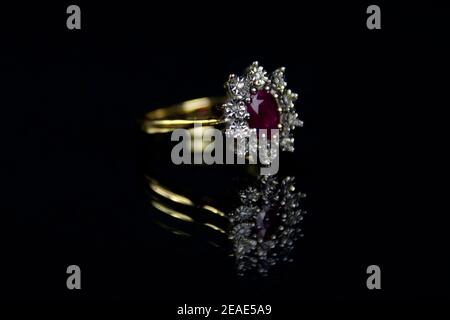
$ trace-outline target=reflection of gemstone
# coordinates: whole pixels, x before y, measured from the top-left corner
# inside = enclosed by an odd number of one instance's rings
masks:
[[[302,236],[300,225],[304,211],[300,208],[300,204],[305,195],[300,192],[295,192],[294,178],[289,176],[281,179],[277,176],[261,176],[253,186],[248,187],[240,192],[240,206],[228,214],[231,224],[231,228],[229,237],[233,242],[233,248],[239,274],[243,275],[254,270],[263,275],[267,275],[270,268],[282,261],[288,261],[297,239]]]
[[[257,217],[256,221],[257,233],[259,239],[264,240],[268,240],[274,235],[281,225],[281,218],[279,212],[279,205],[273,206],[264,206]]]
[[[263,90],[259,90],[255,94],[251,96],[251,102],[247,104],[247,110],[250,115],[248,122],[250,128],[263,129],[278,129],[278,125],[280,122],[280,115],[278,109],[278,105],[276,99],[270,93]],[[270,136],[270,131],[268,133]]]

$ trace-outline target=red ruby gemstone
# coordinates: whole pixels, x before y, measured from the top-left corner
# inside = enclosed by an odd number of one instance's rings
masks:
[[[247,105],[247,111],[249,112],[250,116],[248,123],[250,128],[263,129],[267,129],[270,138],[270,129],[278,129],[278,125],[280,122],[280,115],[278,109],[278,105],[276,99],[268,92],[264,90],[260,90],[251,96],[251,101]]]

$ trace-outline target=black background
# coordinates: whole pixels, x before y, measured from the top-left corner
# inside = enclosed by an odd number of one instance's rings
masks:
[[[438,81],[444,69],[445,9],[432,4],[400,5],[379,4],[382,11],[382,30],[366,29],[366,4],[288,4],[282,2],[246,5],[233,1],[207,4],[107,4],[95,6],[81,2],[82,30],[66,29],[66,4],[2,7],[1,81],[2,173],[2,282],[0,289],[2,298],[32,301],[50,298],[66,303],[112,299],[139,299],[151,305],[170,304],[161,311],[170,316],[179,304],[280,303],[293,310],[298,302],[351,302],[367,303],[413,299],[420,301],[441,301],[446,296],[447,248],[444,241],[445,227],[440,220],[446,213],[436,202],[445,193],[434,180],[441,177],[437,148],[446,128],[438,114],[446,103],[438,97],[449,81]],[[136,121],[154,106],[162,106],[191,98],[224,94],[222,84],[229,73],[239,72],[256,59],[270,71],[281,65],[287,66],[288,86],[300,93],[299,111],[306,127],[296,131],[296,163],[302,191],[308,193],[309,214],[305,223],[305,237],[300,241],[294,263],[267,279],[256,281],[240,279],[232,273],[232,263],[222,254],[202,245],[200,240],[182,241],[166,236],[151,223],[137,164],[139,153]],[[382,271],[382,291],[368,291],[365,285],[367,265],[378,264]],[[82,291],[66,290],[66,266],[76,264],[82,268]]]

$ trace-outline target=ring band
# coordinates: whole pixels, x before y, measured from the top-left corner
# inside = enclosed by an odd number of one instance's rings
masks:
[[[203,126],[218,126],[222,125],[226,122],[221,115],[221,107],[227,98],[223,97],[205,97],[187,101],[167,107],[154,110],[146,114],[142,126],[142,130],[148,134],[163,133],[170,132],[178,128],[190,128],[197,124],[201,124]]]

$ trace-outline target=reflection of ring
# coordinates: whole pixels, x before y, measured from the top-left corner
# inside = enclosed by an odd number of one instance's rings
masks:
[[[255,62],[247,68],[243,76],[231,75],[225,85],[227,92],[227,98],[203,98],[192,100],[166,108],[159,109],[149,112],[145,118],[141,129],[150,134],[169,132],[179,128],[190,128],[197,124],[205,126],[224,127],[227,131],[227,135],[239,139],[246,139],[256,130],[263,129],[268,130],[268,139],[270,139],[270,130],[280,130],[280,146],[282,151],[294,151],[294,138],[291,131],[302,124],[295,110],[294,104],[299,96],[286,88],[287,84],[284,77],[285,67],[275,70],[269,78],[266,71]]]
[[[231,210],[223,210],[214,204],[201,202],[167,188],[151,177],[147,177],[152,206],[161,214],[155,217],[155,223],[179,236],[202,235],[209,243],[222,248],[230,249],[226,239],[231,240],[231,249],[236,261],[238,273],[243,274],[255,271],[265,276],[271,268],[281,262],[290,260],[292,251],[298,238],[302,236],[300,225],[304,212],[300,207],[304,194],[295,191],[295,185],[294,178],[289,176],[283,178],[276,176],[260,176],[257,180],[234,195],[237,201]]]

